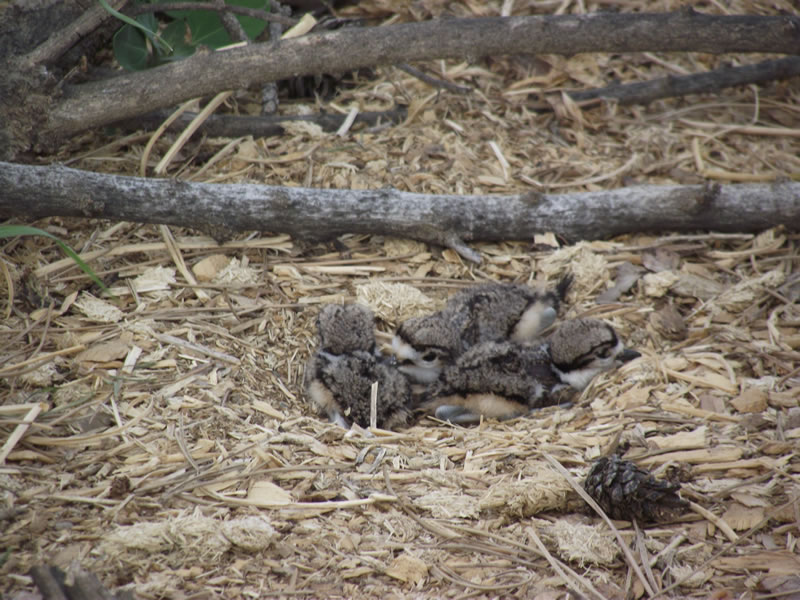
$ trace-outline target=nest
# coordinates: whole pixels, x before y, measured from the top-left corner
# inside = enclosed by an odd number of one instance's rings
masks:
[[[563,246],[552,234],[525,241],[476,244],[484,263],[469,265],[452,251],[378,236],[342,236],[335,245],[305,244],[285,236],[241,235],[220,245],[196,232],[139,225],[51,218],[37,223],[81,251],[116,296],[104,298],[49,240],[25,237],[6,245],[2,254],[0,393],[0,510],[2,547],[11,549],[0,566],[0,593],[9,598],[33,589],[29,569],[42,562],[66,568],[77,561],[110,588],[131,588],[140,598],[209,595],[225,597],[526,596],[571,591],[594,598],[664,591],[672,597],[752,590],[777,594],[798,588],[797,532],[800,332],[798,237],[779,228],[751,234],[633,235]],[[203,180],[349,188],[384,187],[431,193],[514,193],[534,185],[546,190],[590,190],[639,183],[672,183],[694,178],[698,157],[732,173],[771,173],[778,164],[796,174],[800,143],[787,124],[796,123],[797,88],[789,82],[753,89],[729,90],[724,96],[660,101],[645,107],[607,107],[566,114],[530,113],[515,84],[543,69],[550,83],[600,84],[604,72],[629,81],[634,66],[639,77],[712,66],[723,58],[666,56],[584,57],[499,58],[473,65],[446,61],[430,67],[481,92],[474,98],[436,92],[402,72],[386,69],[337,98],[338,105],[385,110],[399,88],[413,100],[407,123],[345,138],[306,127],[289,128],[285,137],[243,143],[200,174]],[[567,271],[576,277],[567,299],[567,317],[606,318],[642,358],[597,378],[570,409],[549,407],[525,418],[464,429],[428,420],[398,432],[345,431],[318,417],[302,397],[302,369],[315,342],[314,321],[319,303],[362,300],[373,308],[386,335],[403,319],[437,309],[452,291],[483,279],[555,284]],[[592,461],[624,441],[627,459],[661,477],[669,473],[693,508],[673,521],[640,528],[627,521],[604,521],[581,505],[577,490]],[[71,143],[52,159],[88,169],[135,174],[146,139],[121,148],[99,134]],[[775,129],[776,136],[736,133],[726,125],[750,122],[754,114]],[[228,140],[195,141],[206,152],[225,147]],[[369,13],[386,4],[376,0],[358,5]],[[200,170],[187,161],[183,177]],[[252,159],[293,156],[277,163]],[[152,149],[165,152],[170,135]],[[467,2],[459,10],[485,10]],[[506,157],[503,166],[489,141]],[[730,10],[755,10],[751,2]]]

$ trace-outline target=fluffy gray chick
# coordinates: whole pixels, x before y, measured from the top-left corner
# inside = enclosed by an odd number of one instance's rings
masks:
[[[627,349],[609,324],[595,319],[577,319],[564,322],[542,345],[528,345],[515,342],[485,342],[474,346],[458,357],[455,363],[444,369],[438,381],[431,386],[420,408],[427,412],[433,412],[438,418],[461,424],[477,423],[482,416],[486,418],[509,419],[528,413],[532,409],[562,403],[569,400],[575,393],[584,389],[595,376],[601,372],[613,369],[639,356],[638,351]]]
[[[452,296],[442,310],[429,316],[412,318],[400,325],[392,342],[392,348],[400,363],[400,369],[418,383],[428,384],[436,381],[443,368],[471,347],[485,342],[507,340],[523,343],[532,342],[555,321],[560,306],[572,281],[572,276],[566,275],[554,290],[535,289],[523,284],[497,283],[482,284],[463,289]]]
[[[317,319],[320,347],[311,357],[305,368],[304,385],[308,399],[333,422],[349,429],[349,423],[354,422],[363,427],[369,427],[371,386],[378,381],[377,410],[377,426],[383,428],[392,428],[406,423],[410,415],[411,387],[405,376],[382,358],[376,349],[373,314],[367,307],[356,304],[343,305],[327,305],[322,308]]]

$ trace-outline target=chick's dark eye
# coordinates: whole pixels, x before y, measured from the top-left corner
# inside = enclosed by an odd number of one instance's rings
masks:
[[[438,358],[437,353],[433,352],[434,351],[430,351],[422,355],[422,359],[426,361],[431,362],[437,359]]]
[[[605,348],[598,350],[597,356],[600,358],[608,358],[610,355],[610,349],[606,348]]]

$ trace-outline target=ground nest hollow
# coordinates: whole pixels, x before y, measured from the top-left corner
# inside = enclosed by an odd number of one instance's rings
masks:
[[[800,494],[800,235],[781,227],[757,233],[631,234],[604,241],[566,241],[544,231],[527,240],[472,244],[483,262],[466,262],[454,251],[399,238],[349,234],[325,244],[265,233],[237,235],[221,244],[196,231],[137,224],[52,218],[33,222],[76,248],[116,296],[104,296],[50,240],[28,236],[9,241],[1,251],[0,387],[0,594],[13,599],[35,589],[28,571],[37,563],[88,568],[110,589],[129,588],[140,598],[190,597],[554,597],[570,590],[592,598],[637,597],[668,588],[666,597],[748,597],[799,592]],[[469,96],[434,90],[401,70],[385,67],[335,97],[335,109],[384,110],[400,99],[411,100],[407,122],[370,131],[355,128],[344,136],[296,125],[277,138],[242,139],[208,169],[192,157],[214,155],[232,140],[205,138],[190,142],[171,174],[199,181],[375,189],[388,186],[415,192],[467,194],[602,190],[637,183],[695,183],[713,175],[723,182],[798,177],[798,79],[628,107],[609,105],[541,112],[528,110],[520,81],[547,87],[599,86],[612,77],[624,82],[713,67],[732,58],[703,55],[593,55],[431,62],[431,71],[477,91]],[[376,312],[380,343],[406,318],[438,309],[455,289],[491,279],[553,286],[568,272],[574,276],[563,316],[605,318],[642,357],[594,380],[571,408],[546,408],[527,417],[464,429],[428,419],[396,432],[344,431],[316,414],[303,397],[303,366],[316,343],[315,318],[321,303],[362,301]],[[570,481],[580,484],[592,460],[618,446],[639,466],[682,482],[682,495],[693,506],[675,521],[640,528],[621,520],[612,524],[631,551],[626,556],[612,528],[583,505]],[[149,133],[124,142],[107,130],[75,139],[45,161],[105,172],[137,174]],[[730,12],[776,12],[772,2],[731,2]],[[464,2],[456,12],[480,15],[501,3]],[[154,145],[150,162],[155,165],[178,134],[166,134]],[[400,14],[445,10],[435,3],[404,3]],[[256,92],[235,97],[238,112],[254,111]],[[307,100],[285,104],[281,111],[318,110]],[[359,3],[368,15],[387,9],[385,1]],[[640,3],[652,11],[677,9],[676,2]]]

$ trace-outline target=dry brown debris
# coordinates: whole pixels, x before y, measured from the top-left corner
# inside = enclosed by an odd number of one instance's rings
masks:
[[[708,597],[727,588],[733,597],[796,590],[800,435],[800,238],[777,228],[760,234],[635,235],[565,246],[546,234],[527,241],[477,245],[485,262],[467,265],[453,252],[402,240],[345,235],[337,246],[310,245],[282,236],[254,235],[219,244],[190,232],[126,223],[82,222],[53,218],[36,223],[76,247],[112,288],[117,300],[102,297],[50,241],[33,237],[10,241],[0,252],[0,342],[0,548],[0,593],[11,598],[33,587],[27,571],[35,564],[83,565],[110,587],[129,586],[142,598],[190,596],[221,597],[542,597],[569,589],[588,597],[622,597],[666,590],[667,597]],[[476,90],[467,97],[436,91],[396,69],[337,96],[336,107],[376,111],[410,99],[409,119],[401,126],[338,136],[307,127],[290,127],[285,137],[253,140],[197,140],[187,155],[221,153],[205,173],[189,159],[170,170],[200,180],[463,193],[606,189],[631,183],[674,183],[697,177],[733,181],[798,176],[798,82],[790,81],[626,108],[557,106],[554,113],[534,113],[527,106],[544,92],[709,68],[723,61],[755,62],[755,57],[641,56],[520,57],[426,65],[438,75]],[[399,433],[344,431],[315,416],[301,397],[302,368],[314,343],[314,317],[320,303],[358,300],[372,305],[384,334],[413,313],[429,312],[460,286],[488,279],[552,284],[568,271],[577,278],[567,299],[568,315],[606,318],[643,357],[595,380],[572,409],[545,409],[527,418],[464,429],[427,421]],[[625,457],[659,475],[672,470],[695,511],[685,520],[637,531],[627,522],[612,523],[629,547],[627,554],[598,518],[569,511],[569,489],[545,463],[550,456],[580,480],[591,461],[621,440],[631,446]],[[135,174],[147,136],[112,150],[98,133],[66,147],[57,159],[82,168]],[[377,16],[400,10],[406,19],[448,12],[454,3],[369,1],[352,8]],[[725,2],[730,13],[792,11],[791,2]],[[614,552],[582,554],[563,540],[592,534]],[[499,14],[500,2],[456,3],[458,14]],[[634,277],[603,305],[594,301],[623,277]],[[175,138],[167,135],[153,147],[152,167]],[[577,11],[584,5],[558,2],[543,5]],[[667,0],[647,9],[672,10],[678,3]],[[530,3],[516,2],[514,13],[537,9]],[[237,99],[241,112],[249,111],[249,96]]]

